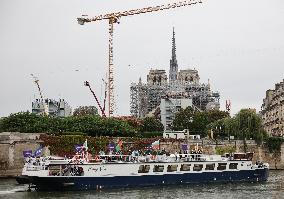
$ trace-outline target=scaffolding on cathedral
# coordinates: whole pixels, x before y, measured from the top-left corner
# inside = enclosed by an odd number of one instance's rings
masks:
[[[202,110],[219,109],[221,104],[219,103],[220,95],[218,92],[212,92],[210,86],[209,81],[207,84],[199,82],[200,78],[197,70],[193,69],[182,70],[178,70],[178,65],[176,57],[176,51],[175,32],[173,29],[172,48],[172,56],[170,62],[169,81],[165,70],[150,70],[147,76],[147,83],[142,83],[141,78],[140,78],[138,83],[132,83],[130,87],[130,111],[131,115],[139,118],[143,118],[150,113],[153,114],[160,108],[161,99],[192,99],[192,106],[199,110],[204,111]]]

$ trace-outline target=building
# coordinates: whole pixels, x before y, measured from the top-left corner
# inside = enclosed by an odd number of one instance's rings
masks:
[[[45,104],[47,105],[49,114],[51,116],[63,117],[67,117],[72,115],[72,109],[64,99],[59,99],[59,101],[58,101],[51,99],[44,99],[44,101],[40,99],[36,99],[33,103],[32,101],[32,113],[34,113],[38,115],[43,115],[44,113],[44,108]]]
[[[186,139],[199,140],[201,139],[200,135],[190,135],[189,130],[187,129],[182,130],[184,131],[164,131],[163,136],[163,138],[167,138],[182,139]]]
[[[164,130],[169,130],[172,128],[174,117],[175,119],[175,114],[181,110],[187,108],[188,106],[192,106],[192,99],[188,98],[164,98],[162,99],[161,100],[160,106],[161,116],[161,123],[163,124],[164,128]]]
[[[143,118],[150,113],[154,113],[159,107],[163,113],[168,111],[161,109],[165,106],[160,106],[162,99],[165,99],[165,103],[179,99],[178,101],[182,101],[187,102],[189,106],[194,106],[197,110],[202,110],[219,109],[220,105],[219,102],[220,94],[217,92],[212,92],[209,83],[200,83],[200,77],[197,70],[193,69],[179,70],[179,68],[176,53],[176,47],[175,32],[173,29],[172,48],[172,55],[170,60],[170,64],[169,77],[167,75],[165,70],[155,69],[154,71],[152,68],[147,76],[147,83],[143,83],[140,78],[138,83],[132,83],[130,87],[130,111],[131,115],[139,118]],[[166,117],[172,117],[177,111],[173,111]],[[170,121],[165,122],[170,124]],[[187,99],[191,99],[188,102]],[[174,109],[178,111],[178,108]]]
[[[261,114],[263,122],[263,126],[266,131],[267,131],[269,135],[276,136],[283,136],[284,134],[284,78],[283,81],[279,83],[275,84],[275,88],[276,89],[272,90],[271,89],[266,91],[266,96],[263,100],[263,103],[261,109]]]

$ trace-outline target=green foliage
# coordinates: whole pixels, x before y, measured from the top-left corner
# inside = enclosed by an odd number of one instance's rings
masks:
[[[234,146],[230,146],[220,147],[218,146],[214,149],[216,150],[216,154],[220,155],[224,155],[226,153],[233,153],[237,150],[236,149]]]
[[[206,127],[209,122],[209,118],[208,117],[207,112],[195,112],[194,116],[193,117],[192,128],[191,132],[193,132],[190,134],[199,134],[204,137],[205,135],[206,137]]]
[[[163,131],[164,128],[162,123],[159,120],[154,118],[155,117],[147,117],[142,120],[142,124],[140,130],[142,132],[148,132]]]
[[[263,129],[261,125],[261,119],[253,110],[249,109],[243,109],[232,118],[229,117],[218,120],[212,123],[207,126],[207,130],[212,129],[214,134],[214,137],[225,137],[234,136],[235,138],[244,140],[244,146],[245,144],[245,140],[250,139],[255,139],[258,144],[262,144],[263,139],[267,137],[267,134]]]
[[[281,150],[281,146],[284,140],[282,139],[284,138],[278,137],[269,137],[266,141],[266,145],[268,148],[270,153],[279,153]]]
[[[134,128],[125,121],[123,121],[113,118],[107,118],[101,117],[97,115],[77,116],[68,117],[64,118],[51,117],[47,116],[40,116],[27,112],[20,112],[22,113],[12,114],[8,117],[2,119],[1,131],[15,132],[34,133],[46,133],[67,134],[71,132],[78,134],[78,132],[92,136],[133,136],[136,132],[135,128]]]
[[[13,132],[24,132],[31,133],[36,132],[35,126],[36,126],[38,122],[41,118],[40,117],[35,115],[28,112],[19,112],[21,113],[12,114],[8,117],[6,117],[2,118],[2,131]]]
[[[225,118],[230,117],[229,113],[225,111],[215,110],[210,110],[205,112],[207,116],[208,120],[208,124],[209,124],[218,120]]]
[[[259,134],[261,127],[261,119],[253,110],[249,109],[242,109],[235,117],[236,121],[237,119],[239,129],[239,133],[238,137],[249,139],[251,138],[255,139],[258,132]]]
[[[3,120],[4,119],[0,118],[0,132],[1,132],[5,131],[3,129]]]
[[[193,124],[194,111],[192,107],[188,107],[185,109],[181,109],[177,114],[176,112],[175,119],[173,121],[173,130],[178,130],[180,131],[186,129],[192,130],[193,126],[192,122]]]
[[[205,111],[204,112],[194,111],[191,107],[187,107],[187,108],[177,113],[173,122],[173,128],[174,130],[178,130],[189,129],[192,135],[193,134],[199,134],[204,137],[205,135],[206,137],[209,128],[208,127],[209,124],[221,119],[228,117],[229,115],[227,112],[215,110]]]
[[[98,113],[98,109],[94,106],[81,106],[79,107],[75,109],[74,108],[73,116],[82,116],[93,115],[97,115]]]

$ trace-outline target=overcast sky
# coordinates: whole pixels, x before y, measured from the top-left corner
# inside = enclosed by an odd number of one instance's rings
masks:
[[[274,89],[274,84],[284,79],[284,0],[204,0],[202,4],[153,13],[121,18],[120,25],[115,25],[114,48],[115,78],[115,96],[118,115],[128,115],[130,98],[129,89],[130,82],[137,82],[140,76],[145,83],[149,69],[165,69],[168,73],[171,54],[171,48],[172,26],[176,29],[177,58],[180,69],[194,68],[198,70],[202,82],[210,81],[213,90],[221,93],[221,109],[225,109],[225,100],[230,99],[232,103],[232,112],[235,113],[242,108],[255,108],[259,110],[267,89]],[[46,97],[55,99],[64,98],[74,108],[81,105],[95,105],[95,101],[87,88],[83,86],[83,81],[88,80],[98,96],[102,95],[102,80],[106,75],[108,59],[108,21],[103,21],[91,23],[81,26],[77,24],[76,18],[84,14],[92,16],[113,12],[158,5],[170,2],[175,2],[175,0],[60,0],[0,0],[0,116],[4,116],[21,111],[31,110],[31,102],[39,96],[37,89],[30,75],[32,73],[39,77],[41,86]]]

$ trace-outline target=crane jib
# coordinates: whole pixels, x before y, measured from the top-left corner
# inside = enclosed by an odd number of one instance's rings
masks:
[[[164,10],[186,6],[199,3],[202,3],[202,1],[196,1],[191,0],[187,1],[184,1],[171,4],[168,4],[151,7],[148,7],[140,9],[135,9],[127,11],[121,12],[111,13],[103,15],[99,15],[91,18],[78,18],[78,20],[80,20],[84,22],[101,21],[99,20],[114,18],[119,18],[123,16],[126,16],[140,14],[151,12]]]

